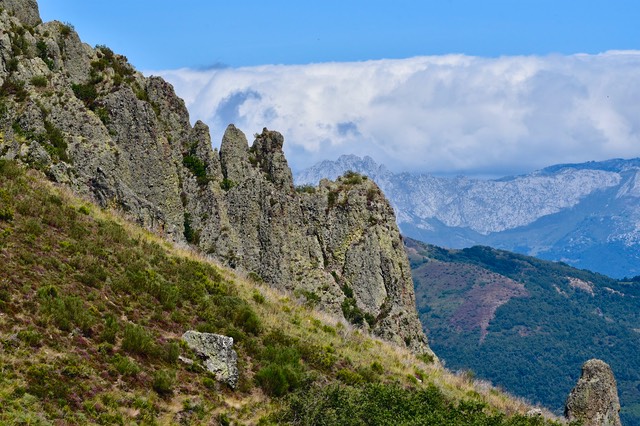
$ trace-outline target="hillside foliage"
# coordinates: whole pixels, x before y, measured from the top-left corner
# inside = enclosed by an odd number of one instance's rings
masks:
[[[624,425],[640,425],[640,333],[640,287],[637,282],[619,281],[584,270],[579,270],[562,263],[546,261],[527,256],[479,246],[461,250],[448,250],[407,239],[416,291],[417,305],[423,323],[428,329],[434,351],[445,360],[447,367],[454,369],[468,369],[481,378],[487,379],[509,391],[551,408],[561,414],[567,395],[579,378],[581,365],[588,359],[597,358],[609,363],[617,380],[622,409],[621,416]],[[498,307],[488,326],[486,336],[481,338],[480,326],[473,327],[472,308],[463,305],[470,291],[486,288],[489,284],[477,279],[479,271],[487,271],[523,285],[528,295],[521,297],[513,297]],[[479,298],[475,303],[484,303]]]
[[[547,420],[523,416],[528,407],[491,388],[476,388],[470,380],[452,375],[433,363],[424,363],[407,352],[372,339],[350,326],[315,313],[294,300],[176,247],[118,217],[47,183],[34,172],[25,173],[16,163],[0,160],[0,404],[0,423],[7,424],[232,424],[331,424],[332,419],[344,419],[344,424],[415,424],[425,418],[438,424],[519,425],[549,424]],[[178,358],[198,359],[179,339],[188,328],[233,336],[239,360],[240,380],[236,390],[220,385],[195,362],[189,366]]]

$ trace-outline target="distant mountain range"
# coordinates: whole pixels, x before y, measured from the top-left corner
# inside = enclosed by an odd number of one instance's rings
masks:
[[[382,188],[396,210],[399,225],[404,235],[442,247],[457,248],[484,245],[566,263],[574,267],[587,269],[618,278],[640,275],[640,158],[626,160],[616,159],[600,162],[555,165],[529,174],[493,180],[482,180],[465,177],[447,178],[427,174],[393,173],[369,157],[346,155],[335,161],[324,161],[295,175],[296,184],[317,184],[321,178],[333,179],[350,170],[369,176]]]
[[[448,250],[405,238],[405,248],[410,260],[415,289],[417,308],[433,349],[449,368],[456,370],[468,370],[513,393],[561,412],[567,393],[577,378],[579,366],[589,358],[599,358],[610,364],[618,381],[624,426],[640,426],[640,313],[640,280],[618,281],[597,273],[576,269],[564,264],[480,246],[459,250]]]

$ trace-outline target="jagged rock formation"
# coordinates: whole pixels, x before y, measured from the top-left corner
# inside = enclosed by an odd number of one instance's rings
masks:
[[[202,358],[208,371],[214,374],[218,381],[225,383],[232,388],[236,387],[238,381],[239,375],[237,364],[237,354],[233,349],[233,338],[226,336],[210,333],[202,333],[190,330],[183,334],[182,340]]]
[[[28,25],[33,26],[37,25],[41,23],[37,1],[35,0],[2,0],[2,7],[6,9],[9,13],[17,17],[22,22]]]
[[[244,134],[231,124],[225,133],[219,153],[212,149],[208,128],[199,121],[192,128],[184,102],[176,96],[171,85],[156,77],[146,78],[130,66],[125,58],[102,46],[94,48],[82,43],[71,26],[59,22],[39,23],[36,4],[28,0],[0,0],[0,86],[0,158],[17,159],[46,173],[52,180],[68,185],[78,193],[96,199],[101,205],[121,208],[142,225],[162,232],[174,240],[190,242],[226,264],[256,274],[273,287],[289,290],[328,311],[340,315],[386,339],[420,352],[430,352],[416,313],[410,270],[391,207],[374,182],[357,176],[344,177],[336,182],[322,182],[319,188],[304,192],[296,191],[282,148],[283,136],[265,128],[250,147]]]
[[[640,275],[640,231],[637,225],[640,220],[640,159],[615,160],[553,166],[524,175],[492,180],[475,179],[467,177],[439,177],[426,174],[393,173],[368,157],[342,156],[336,161],[325,161],[294,176],[297,184],[314,183],[323,178],[333,178],[349,170],[365,174],[375,181],[389,197],[396,211],[399,225],[404,235],[439,246],[457,248],[485,245],[551,260],[562,261],[578,268],[595,271],[618,278]]]
[[[583,365],[580,379],[566,401],[565,410],[565,415],[569,421],[579,421],[585,426],[621,426],[619,415],[620,409],[616,381],[609,365],[599,359],[591,359]]]

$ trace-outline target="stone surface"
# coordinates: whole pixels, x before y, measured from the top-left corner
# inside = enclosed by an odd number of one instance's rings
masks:
[[[16,17],[22,22],[28,25],[33,26],[40,24],[42,22],[40,17],[38,5],[36,0],[0,0],[0,6]]]
[[[217,380],[226,384],[233,388],[237,385],[239,375],[237,365],[237,355],[233,348],[233,338],[221,335],[210,333],[202,333],[190,330],[183,334],[182,339],[193,350],[202,358],[208,371],[214,374]]]
[[[200,121],[192,127],[184,101],[175,95],[172,85],[157,77],[145,77],[133,69],[125,58],[104,47],[92,48],[82,43],[74,30],[57,22],[40,24],[31,31],[21,31],[19,18],[3,13],[0,19],[0,83],[12,89],[4,98],[0,121],[0,158],[17,159],[43,171],[53,180],[68,185],[79,194],[90,197],[103,206],[120,208],[133,220],[178,242],[193,244],[226,265],[256,274],[271,286],[294,293],[305,302],[352,322],[361,328],[413,351],[432,355],[416,314],[412,279],[393,211],[380,189],[371,181],[357,177],[327,181],[312,191],[297,191],[283,151],[284,137],[276,131],[264,129],[250,145],[243,131],[230,124],[222,139],[220,151],[212,149],[208,127]],[[21,49],[12,48],[22,33]]]
[[[621,426],[619,415],[620,409],[616,380],[609,365],[599,359],[591,359],[583,365],[580,379],[570,394],[565,405],[565,415],[569,421],[581,421],[584,426]]]

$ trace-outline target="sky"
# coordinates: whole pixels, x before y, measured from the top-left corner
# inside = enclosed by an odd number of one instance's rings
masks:
[[[294,170],[343,154],[369,155],[394,170],[491,176],[525,173],[552,164],[640,156],[640,17],[640,2],[627,0],[551,1],[547,0],[331,1],[315,2],[283,1],[120,1],[39,0],[43,20],[55,19],[73,24],[83,40],[91,45],[106,44],[146,74],[161,75],[172,83],[189,108],[192,121],[200,119],[210,125],[214,146],[218,146],[226,125],[233,122],[250,137],[264,127],[280,131],[285,137],[285,152]]]

